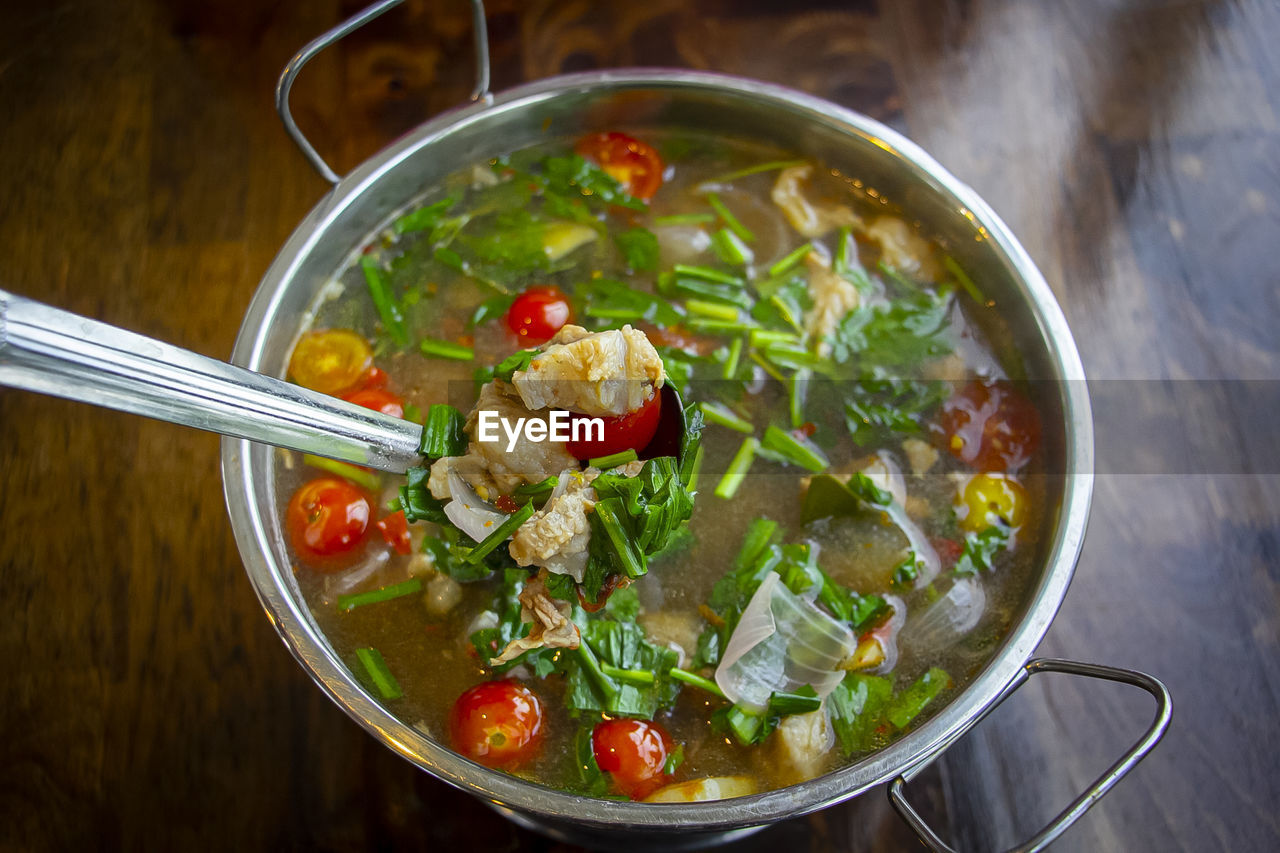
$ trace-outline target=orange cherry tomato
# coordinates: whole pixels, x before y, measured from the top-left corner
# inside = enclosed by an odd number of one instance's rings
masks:
[[[457,699],[450,712],[449,727],[453,748],[464,756],[490,767],[512,769],[528,761],[535,756],[542,741],[543,709],[537,695],[517,681],[507,679],[481,683],[468,689]]]
[[[524,344],[531,345],[544,343],[552,338],[567,323],[573,319],[573,312],[567,296],[555,286],[535,286],[526,290],[514,300],[506,316],[506,325]]]
[[[404,418],[404,402],[400,396],[384,388],[366,387],[345,396],[346,401],[398,418]]]
[[[636,409],[620,416],[603,418],[603,440],[566,441],[566,450],[577,459],[584,460],[606,456],[632,449],[641,452],[654,437],[661,420],[661,392],[655,391],[646,402]],[[588,416],[570,412],[571,434],[575,426],[574,422],[586,420]],[[581,434],[596,434],[585,424],[578,428]]]
[[[939,418],[939,426],[944,444],[951,453],[967,465],[984,472],[1013,472],[1027,463],[1040,442],[1041,426],[1039,415],[1033,404],[1010,383],[1003,381],[983,382],[973,381],[944,403]]]
[[[672,739],[662,726],[654,722],[630,719],[614,719],[602,722],[595,727],[592,734],[593,753],[600,769],[609,773],[614,785],[619,792],[633,799],[642,799],[672,780],[673,774],[665,773],[664,768],[674,749]]]
[[[377,521],[376,525],[387,543],[393,547],[399,554],[406,555],[411,554],[412,544],[407,520],[402,510],[391,514]]]
[[[308,332],[300,338],[290,358],[288,375],[299,385],[325,394],[338,395],[357,387],[372,362],[372,350],[365,339],[351,330],[333,329]]]
[[[606,132],[590,135],[580,140],[575,147],[576,153],[594,162],[604,171],[624,186],[633,197],[646,200],[652,197],[663,183],[663,163],[657,151],[651,146],[621,132]]]
[[[303,557],[322,560],[348,553],[362,542],[368,530],[372,512],[370,499],[359,489],[345,480],[334,477],[322,477],[307,482],[293,494],[285,514],[286,526],[293,546]],[[323,569],[332,568],[327,565],[317,565]]]

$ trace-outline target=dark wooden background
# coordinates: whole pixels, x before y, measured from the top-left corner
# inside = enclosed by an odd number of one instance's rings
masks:
[[[568,70],[638,64],[699,67],[778,81],[872,114],[905,132],[981,193],[1016,231],[1060,298],[1095,384],[1101,467],[1088,542],[1069,596],[1040,652],[1144,669],[1166,680],[1176,700],[1174,724],[1164,743],[1056,845],[1063,850],[1272,850],[1280,848],[1278,573],[1280,370],[1280,5],[1266,0],[1072,0],[859,0],[855,2],[494,0],[489,11],[496,89]],[[377,746],[322,696],[275,638],[243,574],[222,503],[215,436],[7,389],[0,392],[0,842],[5,849],[553,849],[556,844],[516,829]],[[360,6],[350,0],[274,0],[257,3],[63,0],[0,7],[0,287],[222,358],[229,354],[242,311],[277,248],[326,188],[284,135],[271,106],[276,74],[295,49]],[[1052,815],[1132,741],[1151,717],[1151,700],[1133,691],[1060,676],[1037,679],[911,788],[948,835],[977,850],[1012,843]],[[467,6],[460,0],[415,1],[309,67],[295,90],[298,121],[342,172],[469,90],[472,72]],[[854,803],[768,830],[739,849],[902,849],[915,845],[878,791]]]

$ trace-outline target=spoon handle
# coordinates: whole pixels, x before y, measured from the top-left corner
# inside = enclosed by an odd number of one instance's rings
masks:
[[[420,426],[288,383],[0,290],[0,384],[98,405],[226,435],[274,445],[401,474],[419,463]]]

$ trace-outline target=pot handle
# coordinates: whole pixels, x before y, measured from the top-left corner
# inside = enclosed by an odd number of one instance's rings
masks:
[[[1171,719],[1172,703],[1168,690],[1159,680],[1142,672],[1094,664],[1055,659],[1036,659],[1027,663],[987,710],[946,740],[938,750],[897,777],[890,785],[888,791],[891,803],[927,847],[939,853],[955,853],[925,822],[905,798],[905,784],[917,775],[952,743],[1007,698],[1033,675],[1045,672],[1065,673],[1125,683],[1144,689],[1157,700],[1157,711],[1154,721],[1141,739],[1086,790],[1034,837],[1010,851],[1038,851],[1050,844],[1078,819],[1154,748],[1166,732]]]
[[[309,42],[292,58],[282,71],[276,87],[276,108],[286,131],[319,174],[333,185],[341,179],[329,166],[298,127],[289,109],[289,95],[294,81],[305,64],[321,51],[384,13],[401,4],[405,0],[382,0],[370,6]],[[469,98],[473,102],[490,99],[490,65],[486,17],[482,0],[471,0],[476,64],[476,84]]]

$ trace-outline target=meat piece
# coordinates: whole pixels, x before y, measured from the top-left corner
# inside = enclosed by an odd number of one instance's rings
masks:
[[[482,387],[476,405],[469,414],[464,429],[470,439],[466,454],[460,457],[446,457],[433,464],[427,486],[436,499],[446,500],[451,498],[446,476],[450,466],[470,484],[482,500],[493,502],[501,494],[510,494],[517,486],[539,482],[567,468],[576,468],[577,461],[568,451],[563,441],[529,441],[522,428],[512,446],[503,426],[498,429],[498,441],[478,441],[477,434],[479,411],[494,411],[500,419],[514,429],[520,419],[548,421],[550,413],[546,410],[534,411],[525,408],[512,386],[497,379]]]
[[[914,476],[922,477],[935,465],[939,457],[939,451],[930,444],[917,438],[907,438],[902,443],[902,447]]]
[[[939,266],[930,243],[913,230],[909,224],[897,217],[882,216],[875,219],[865,231],[865,235],[880,244],[883,261],[889,266],[903,273],[923,281],[936,282],[940,276]]]
[[[540,574],[527,581],[519,594],[522,621],[531,622],[533,626],[528,636],[511,641],[499,655],[490,660],[490,665],[495,666],[513,660],[525,651],[540,648],[557,648],[576,649],[581,641],[577,626],[570,620],[571,607],[568,602],[558,601],[548,595],[543,580],[546,575]]]
[[[786,716],[779,722],[775,737],[776,744],[775,752],[781,772],[781,778],[788,784],[795,784],[816,777],[825,769],[826,758],[835,743],[835,735],[824,703],[819,709],[808,713]]]
[[[619,330],[591,333],[581,327],[566,324],[543,348],[526,370],[514,372],[513,383],[525,406],[531,410],[556,408],[593,416],[607,417],[622,415],[639,407],[662,385],[665,377],[662,361],[644,333],[628,325]]]
[[[806,314],[804,320],[806,330],[818,343],[818,354],[823,357],[829,355],[831,347],[827,339],[835,330],[846,314],[860,305],[860,294],[854,285],[834,272],[827,261],[811,251],[805,259],[809,272],[809,289],[814,305]]]
[[[817,238],[841,226],[861,227],[861,219],[846,205],[810,201],[805,194],[806,185],[813,174],[812,163],[783,169],[778,175],[771,193],[771,198],[798,233],[809,238]]]
[[[596,495],[589,483],[594,476],[588,477],[578,472],[566,470],[560,473],[563,488],[559,487],[548,502],[516,531],[509,548],[511,555],[520,566],[538,565],[554,573],[571,575],[578,584],[582,582],[588,559],[588,548],[591,534],[588,516],[594,506]]]

